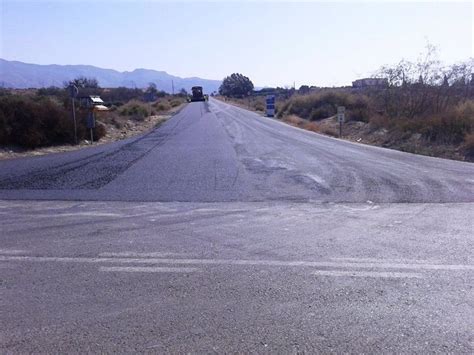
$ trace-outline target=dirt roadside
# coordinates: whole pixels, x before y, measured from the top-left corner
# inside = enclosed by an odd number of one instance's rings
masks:
[[[99,122],[106,126],[106,135],[97,142],[91,143],[90,141],[86,140],[80,142],[76,145],[62,145],[38,148],[37,149],[29,150],[23,148],[10,146],[4,147],[0,147],[0,160],[12,159],[25,157],[40,156],[55,153],[73,151],[89,147],[101,145],[128,138],[150,131],[150,130],[159,126],[183,109],[187,103],[184,103],[166,112],[155,115],[149,116],[142,121],[127,120],[120,129],[117,126],[109,122]]]
[[[402,151],[422,155],[462,161],[467,161],[461,151],[459,146],[444,144],[434,144],[422,139],[421,134],[414,134],[403,136],[398,136],[393,134],[386,129],[382,128],[375,129],[368,123],[357,121],[348,121],[343,124],[342,131],[342,139],[362,144],[372,145]],[[273,118],[296,127],[317,133],[337,138],[339,138],[339,124],[336,116],[329,117],[318,121],[309,121],[294,115],[291,115],[280,118]],[[220,97],[215,98],[221,101],[251,111],[266,117],[263,111],[255,109],[252,104],[245,102],[245,100],[224,99]]]

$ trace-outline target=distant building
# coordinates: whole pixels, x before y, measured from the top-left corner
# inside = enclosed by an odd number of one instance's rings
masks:
[[[385,78],[365,78],[363,79],[359,79],[352,82],[352,87],[355,88],[363,88],[376,87],[376,88],[380,87],[384,87],[388,86],[388,80]]]

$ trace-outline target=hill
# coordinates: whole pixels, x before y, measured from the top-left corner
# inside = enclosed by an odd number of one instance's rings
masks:
[[[136,69],[130,72],[121,72],[111,69],[106,69],[88,65],[41,65],[25,63],[17,61],[9,61],[0,58],[0,87],[21,89],[28,88],[36,88],[54,86],[61,87],[65,81],[71,80],[80,76],[93,77],[97,79],[101,87],[132,87],[142,88],[147,87],[150,82],[156,83],[158,89],[168,92],[172,92],[172,80],[174,83],[175,92],[183,88],[189,91],[192,86],[198,85],[203,87],[205,92],[210,93],[218,90],[221,80],[212,80],[195,77],[187,78],[183,78],[171,75],[164,71],[159,71],[147,69]]]

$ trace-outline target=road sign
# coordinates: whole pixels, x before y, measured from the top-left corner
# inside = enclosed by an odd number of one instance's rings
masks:
[[[337,109],[337,114],[338,122],[344,122],[345,118],[345,107],[343,106],[338,106]]]
[[[273,117],[275,114],[275,95],[267,95],[266,98],[266,115],[269,117]]]
[[[95,117],[93,111],[89,112],[87,116],[86,125],[88,129],[92,129],[95,128]]]

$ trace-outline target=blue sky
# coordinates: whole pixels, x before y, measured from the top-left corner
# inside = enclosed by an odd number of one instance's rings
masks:
[[[286,2],[278,1],[210,2],[122,1],[106,0],[91,2],[75,0],[51,1],[1,0],[0,58],[42,64],[89,64],[122,71],[143,68],[163,70],[175,75],[220,79],[233,72],[240,72],[250,77],[257,86],[313,85],[326,86],[349,84],[353,79],[369,75],[382,65],[395,63],[403,58],[415,60],[423,50],[427,41],[439,47],[440,59],[448,63],[456,62],[473,56],[473,6],[471,2],[398,2],[394,3],[382,2]]]

